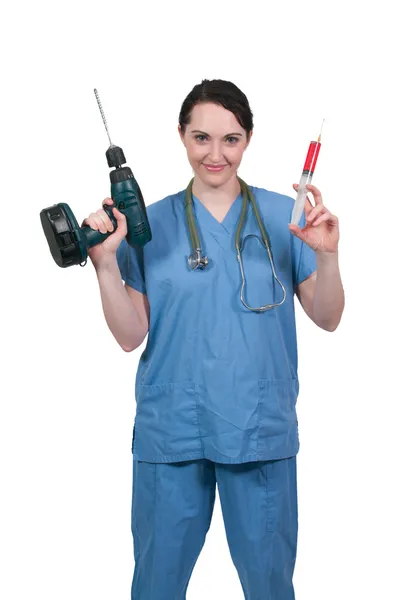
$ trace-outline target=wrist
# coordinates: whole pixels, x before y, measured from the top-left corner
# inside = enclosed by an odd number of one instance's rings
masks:
[[[338,251],[336,248],[336,250],[332,252],[322,251],[315,251],[316,259],[318,265],[321,264],[337,264],[338,262]]]
[[[100,259],[101,260],[94,262],[93,260],[93,265],[97,273],[98,274],[112,271],[118,266],[116,257],[116,253],[113,253],[113,254]]]
[[[336,247],[336,249],[332,251],[320,250],[315,250],[315,254],[318,255],[325,255],[334,256],[338,255],[338,247]]]

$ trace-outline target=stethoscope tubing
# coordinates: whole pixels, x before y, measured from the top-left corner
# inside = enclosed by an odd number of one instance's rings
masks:
[[[243,203],[238,225],[235,234],[235,246],[241,274],[242,282],[240,297],[242,304],[249,310],[256,312],[263,312],[282,305],[286,298],[286,290],[276,273],[271,246],[270,239],[266,229],[262,221],[260,213],[252,191],[239,176],[238,178],[241,188]],[[265,248],[269,258],[274,279],[275,279],[281,288],[284,296],[280,302],[273,304],[269,304],[255,308],[249,306],[244,299],[244,291],[246,280],[241,253],[243,249],[244,243],[248,237],[254,237],[258,238]],[[198,233],[193,212],[193,208],[192,189],[194,178],[192,178],[187,187],[184,199],[184,204],[191,243],[192,254],[188,258],[189,267],[193,270],[206,268],[208,262],[208,257],[203,257]],[[246,219],[249,199],[252,205],[253,210],[261,235],[261,239],[257,236],[253,234],[247,235],[241,242],[241,233]]]

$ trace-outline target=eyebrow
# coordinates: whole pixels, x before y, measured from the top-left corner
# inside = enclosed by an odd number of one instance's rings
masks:
[[[240,136],[242,136],[242,134],[237,132],[235,133],[230,133],[225,135],[224,137],[227,137],[235,135]],[[194,130],[190,133],[198,133],[203,134],[209,136],[209,134],[205,132],[198,130]]]

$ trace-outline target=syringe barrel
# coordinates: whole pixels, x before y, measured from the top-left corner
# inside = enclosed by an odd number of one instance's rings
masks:
[[[308,192],[306,185],[311,183],[312,178],[312,174],[304,171],[300,179],[297,195],[293,209],[292,214],[291,220],[291,224],[299,225],[300,220],[303,212],[306,200],[306,196]]]

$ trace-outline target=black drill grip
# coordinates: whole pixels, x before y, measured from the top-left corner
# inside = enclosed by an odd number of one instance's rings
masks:
[[[107,204],[103,204],[103,208],[109,217],[114,227],[114,232],[117,228],[117,220],[115,216],[114,215],[112,208],[115,207],[117,208],[115,202],[114,204],[114,201],[112,205]]]

